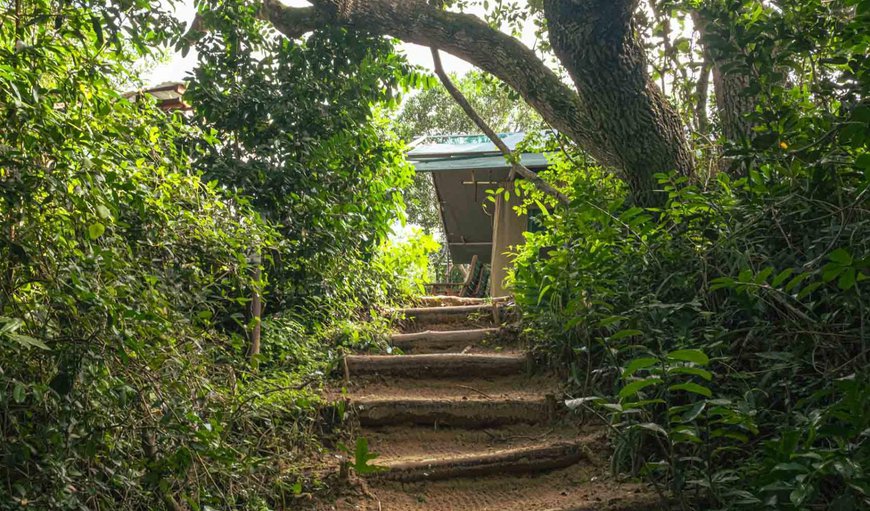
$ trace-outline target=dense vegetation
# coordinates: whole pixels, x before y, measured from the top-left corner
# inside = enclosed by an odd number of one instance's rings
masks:
[[[479,4],[489,23],[470,25],[426,2],[317,0],[309,10],[243,0],[198,2],[199,22],[187,33],[159,2],[5,1],[0,19],[0,345],[0,509],[281,509],[332,484],[306,471],[337,445],[342,409],[322,402],[318,390],[343,349],[376,341],[385,324],[377,309],[418,293],[436,244],[420,230],[389,237],[404,216],[404,196],[415,200],[411,218],[430,228],[432,215],[401,154],[413,135],[475,130],[438,87],[422,91],[396,113],[404,89],[433,83],[402,58],[387,34],[460,52],[505,82],[474,73],[459,85],[487,121],[500,130],[556,126],[560,136],[526,141],[549,154],[555,164],[543,176],[571,199],[565,208],[522,181],[517,185],[540,225],[520,250],[512,280],[527,339],[537,355],[564,374],[578,419],[604,420],[612,426],[613,470],[645,478],[688,509],[862,509],[870,505],[867,277],[870,273],[870,208],[869,2],[865,0],[687,0],[637,1],[445,2],[450,9]],[[130,70],[168,44],[198,49],[199,61],[190,81],[190,115],[159,111],[149,96],[122,96],[139,85]],[[265,299],[262,349],[251,351],[254,295]],[[524,52],[491,32],[535,33],[535,50]],[[403,11],[430,22],[429,32],[404,33]],[[613,38],[587,41],[600,33],[586,24],[607,23]],[[378,14],[387,7],[399,14],[390,20]]]
[[[573,201],[568,209],[552,208],[541,218],[542,232],[531,234],[520,252],[513,283],[534,349],[564,371],[577,399],[568,401],[580,414],[606,419],[613,427],[614,469],[644,476],[688,506],[706,509],[864,509],[870,503],[868,377],[868,313],[866,285],[870,270],[870,154],[867,51],[870,4],[854,2],[781,2],[782,12],[749,2],[732,9],[717,44],[743,50],[731,63],[751,73],[755,107],[745,120],[753,125],[748,137],[728,141],[718,115],[710,123],[698,118],[696,61],[704,61],[704,47],[689,39],[673,39],[653,64],[677,95],[686,123],[695,127],[704,168],[716,169],[697,179],[660,173],[659,185],[669,196],[663,208],[645,209],[631,205],[625,185],[577,153],[560,153],[558,165],[550,171],[553,182],[561,182]],[[669,38],[660,18],[648,20],[657,37]],[[687,6],[675,3],[669,15],[685,22]]]
[[[429,246],[387,241],[385,234],[402,213],[401,190],[411,178],[399,141],[386,135],[375,108],[394,97],[411,72],[388,42],[339,32],[295,46],[271,37],[244,39],[251,9],[227,4],[226,18],[239,23],[199,43],[201,55],[190,97],[197,109],[191,118],[158,110],[148,95],[127,99],[119,94],[135,82],[129,72],[135,61],[180,34],[178,25],[154,3],[74,4],[35,1],[4,4],[0,49],[0,276],[0,509],[201,509],[206,505],[258,509],[279,505],[317,484],[299,473],[317,451],[319,384],[341,345],[366,340],[347,323],[368,307],[417,292]],[[264,295],[268,315],[260,355],[249,358],[250,304],[253,293]],[[330,81],[338,62],[345,62],[345,80]]]

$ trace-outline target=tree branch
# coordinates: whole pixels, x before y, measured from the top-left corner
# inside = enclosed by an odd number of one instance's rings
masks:
[[[511,163],[511,169],[510,179],[514,179],[514,174],[518,174],[535,185],[538,189],[554,198],[563,205],[567,206],[570,202],[566,196],[541,178],[535,173],[520,163],[518,158],[514,157],[511,150],[498,135],[480,116],[459,90],[452,82],[445,71],[437,48],[433,47],[431,49],[435,71],[447,91],[466,113]]]
[[[611,165],[619,165],[600,149],[604,136],[590,124],[587,110],[574,90],[566,84],[528,48],[515,38],[494,29],[481,19],[473,15],[442,10],[420,0],[318,0],[314,2],[316,14],[285,6],[278,0],[264,0],[263,15],[279,31],[290,37],[297,37],[306,27],[310,30],[329,24],[338,24],[364,31],[393,36],[403,41],[437,48],[458,57],[499,78],[520,94],[549,124],[579,144],[601,163]]]
[[[627,181],[635,200],[644,206],[663,203],[667,195],[657,192],[656,173],[675,171],[683,175],[693,175],[694,162],[680,119],[648,76],[644,51],[631,21],[639,0],[543,0],[553,50],[573,80],[576,90],[567,84],[532,51],[518,40],[493,28],[477,16],[443,10],[423,0],[312,0],[313,7],[296,8],[283,5],[280,0],[263,0],[259,16],[288,37],[295,38],[322,27],[334,25],[370,33],[392,36],[407,42],[438,48],[466,61],[499,78],[513,89],[554,128],[574,142],[602,165],[616,168]]]

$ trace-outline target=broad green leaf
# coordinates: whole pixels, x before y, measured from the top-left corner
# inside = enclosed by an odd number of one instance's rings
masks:
[[[668,374],[684,374],[698,376],[708,381],[712,381],[712,373],[704,369],[696,367],[675,366],[668,368]]]
[[[802,300],[817,289],[822,286],[822,282],[813,282],[805,287],[798,293],[796,297],[798,300]]]
[[[856,272],[855,268],[850,267],[845,269],[840,275],[838,281],[838,287],[843,290],[848,290],[855,286],[856,278]]]
[[[7,333],[6,336],[13,341],[14,341],[23,346],[27,346],[36,347],[45,350],[50,350],[49,346],[48,346],[42,341],[33,337],[21,334],[15,333]]]
[[[681,390],[697,394],[702,395],[709,398],[712,397],[712,391],[708,388],[704,386],[691,382],[683,383],[672,385],[668,389],[672,391]]]
[[[773,280],[770,284],[774,287],[777,287],[783,283],[794,271],[792,268],[787,268],[779,273]]]
[[[387,468],[371,465],[369,463],[370,461],[377,458],[378,454],[370,452],[368,448],[368,440],[364,437],[359,437],[357,440],[354,453],[354,470],[360,474],[366,474],[384,470]]]
[[[610,338],[611,341],[619,340],[624,338],[642,335],[643,333],[642,331],[633,329],[624,329],[626,330],[621,330],[613,334]]]
[[[631,376],[638,370],[650,367],[654,365],[658,362],[658,359],[651,357],[644,357],[631,360],[627,366],[623,369],[622,376],[623,378],[627,378]]]
[[[698,349],[681,349],[683,350],[678,350],[668,353],[667,358],[671,360],[691,362],[705,367],[709,362],[708,356]]]
[[[792,278],[784,288],[786,292],[790,292],[799,284],[804,280],[810,277],[811,273],[807,272],[799,274]]]
[[[838,248],[827,255],[829,260],[842,266],[848,266],[852,264],[852,256],[849,252],[842,248]]]
[[[666,437],[669,436],[667,432],[661,425],[654,423],[643,423],[635,425],[635,427],[661,434]]]
[[[12,318],[4,317],[0,316],[0,335],[5,334],[10,332],[14,332],[20,328],[24,324],[22,320],[18,318]]]
[[[688,411],[681,417],[682,422],[692,422],[702,413],[706,406],[706,401],[699,401]]]
[[[570,409],[575,409],[586,403],[597,403],[605,400],[603,397],[595,396],[586,397],[571,399],[564,401],[565,406]]]
[[[762,284],[766,282],[769,276],[773,273],[774,269],[773,267],[766,267],[760,272],[756,275],[754,279],[754,283],[758,284]]]
[[[597,324],[600,327],[604,327],[609,326],[615,323],[627,319],[623,316],[609,316],[599,321]]]
[[[661,379],[657,377],[652,377],[634,381],[633,381],[624,386],[619,392],[619,397],[623,399],[636,395],[641,390],[647,387],[661,383]]]
[[[26,397],[26,389],[24,385],[20,382],[16,382],[13,387],[12,396],[16,403],[23,403]]]
[[[99,222],[95,222],[88,227],[88,234],[91,240],[95,240],[102,236],[106,229],[104,225]]]

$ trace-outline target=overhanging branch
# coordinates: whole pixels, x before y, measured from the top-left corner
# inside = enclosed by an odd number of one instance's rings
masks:
[[[433,47],[431,49],[435,71],[445,88],[470,119],[476,124],[511,163],[511,179],[517,174],[534,184],[541,191],[554,198],[563,205],[567,206],[570,202],[566,196],[541,178],[535,173],[520,163],[518,158],[513,155],[511,150],[497,134],[480,116],[459,90],[452,82],[445,71],[437,48]]]

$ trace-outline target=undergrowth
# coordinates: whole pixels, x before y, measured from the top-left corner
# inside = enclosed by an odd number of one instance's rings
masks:
[[[533,348],[565,374],[575,397],[567,403],[582,415],[604,420],[613,426],[614,470],[645,476],[661,491],[700,508],[858,509],[870,503],[868,425],[868,322],[866,283],[870,270],[870,215],[867,176],[846,165],[826,174],[793,168],[790,176],[772,163],[737,181],[721,174],[706,188],[672,176],[658,176],[670,199],[663,209],[642,209],[625,204],[623,186],[594,167],[573,174],[573,209],[542,214],[543,232],[531,234],[519,255],[513,284]]]

